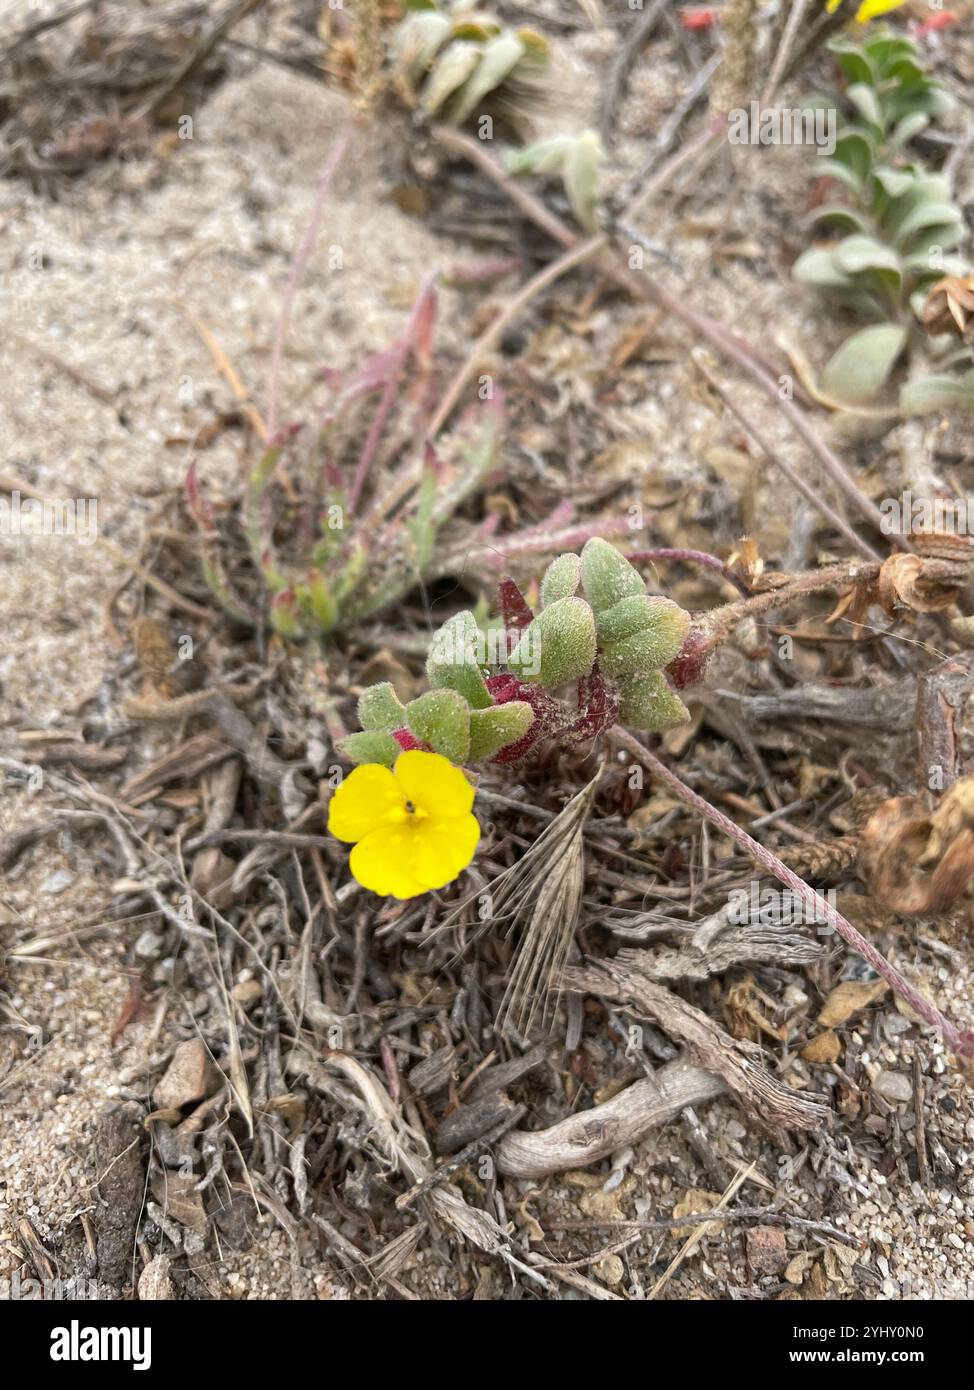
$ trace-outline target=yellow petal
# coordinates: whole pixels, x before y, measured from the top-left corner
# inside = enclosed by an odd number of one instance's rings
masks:
[[[471,813],[460,817],[445,819],[430,817],[420,822],[416,828],[412,862],[410,868],[412,875],[429,889],[440,888],[453,881],[471,862],[480,837],[480,825]]]
[[[328,828],[338,839],[347,842],[358,841],[383,826],[404,819],[407,814],[401,789],[390,769],[380,764],[365,764],[354,769],[336,790],[329,803]]]
[[[410,868],[414,855],[415,822],[409,821],[399,825],[383,827],[368,835],[355,846],[350,856],[349,867],[356,880],[364,887],[380,895],[404,899],[411,898],[428,891],[428,886],[420,882],[412,875]]]
[[[403,796],[430,816],[441,817],[458,817],[470,813],[474,798],[474,789],[461,770],[452,764],[443,755],[417,750],[403,752],[397,759],[393,770]]]
[[[856,15],[856,21],[860,24],[865,24],[872,19],[896,9],[906,2],[906,0],[864,0]]]

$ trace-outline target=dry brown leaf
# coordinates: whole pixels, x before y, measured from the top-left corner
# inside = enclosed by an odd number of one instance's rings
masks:
[[[877,600],[887,613],[892,614],[899,608],[904,606],[918,612],[927,613],[941,611],[953,605],[960,591],[956,586],[951,586],[923,577],[924,563],[919,555],[898,553],[888,558],[881,567],[876,585]]]
[[[864,828],[859,855],[859,869],[872,894],[896,912],[918,916],[947,907],[966,891],[974,874],[974,777],[961,777],[953,784],[931,816],[919,796],[892,798],[875,811]]]
[[[818,1034],[809,1041],[801,1051],[800,1055],[805,1060],[814,1064],[828,1065],[837,1062],[842,1052],[842,1044],[836,1033],[829,1029]]]
[[[817,1022],[823,1029],[832,1029],[845,1023],[854,1015],[883,996],[890,987],[881,978],[872,981],[862,982],[850,981],[842,982],[831,991],[819,1015]]]

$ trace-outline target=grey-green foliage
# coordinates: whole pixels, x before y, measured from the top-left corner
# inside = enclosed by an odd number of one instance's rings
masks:
[[[407,13],[395,30],[392,45],[393,63],[414,93],[424,114],[455,127],[492,109],[515,119],[538,95],[538,80],[548,63],[548,42],[533,29],[503,27],[492,14],[472,4],[438,5],[434,0],[406,0]]]
[[[816,228],[841,233],[836,239],[812,247],[801,255],[792,270],[795,278],[824,292],[875,324],[845,342],[824,371],[822,385],[828,394],[850,402],[868,401],[882,389],[906,343],[911,308],[918,313],[930,287],[946,274],[964,274],[968,263],[957,251],[969,238],[962,211],[953,201],[947,178],[904,156],[907,145],[935,117],[953,108],[954,100],[921,65],[916,48],[908,39],[882,31],[856,43],[842,37],[829,45],[846,81],[845,95],[852,110],[840,126],[833,155],[816,162],[816,172],[840,184],[842,194],[816,210],[811,221]]]

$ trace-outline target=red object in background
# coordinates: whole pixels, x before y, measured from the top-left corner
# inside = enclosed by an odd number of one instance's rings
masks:
[[[915,38],[921,39],[932,33],[948,27],[959,21],[960,16],[956,12],[944,11],[912,27]]]
[[[714,9],[707,7],[693,7],[684,9],[679,12],[679,19],[682,26],[689,30],[700,30],[712,27],[717,21],[717,15]]]

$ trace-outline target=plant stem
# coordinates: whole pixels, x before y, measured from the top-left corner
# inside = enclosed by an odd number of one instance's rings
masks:
[[[974,1057],[974,1032],[959,1029],[909,983],[871,942],[867,939],[823,897],[789,868],[771,851],[757,842],[739,825],[690,788],[654,754],[623,728],[616,724],[608,732],[615,743],[657,777],[684,802],[748,853],[761,867],[787,886],[830,925],[854,951],[861,955],[923,1021],[940,1032],[948,1048],[959,1056]]]

